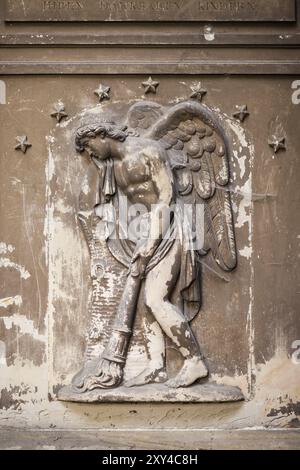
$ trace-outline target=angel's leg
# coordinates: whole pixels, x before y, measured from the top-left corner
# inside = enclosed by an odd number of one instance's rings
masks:
[[[192,331],[188,322],[181,311],[168,300],[177,281],[180,270],[181,256],[181,248],[180,244],[177,240],[167,256],[154,268],[148,273],[145,283],[145,298],[146,304],[165,333],[174,343],[178,348],[180,352],[185,359],[184,365],[176,378],[168,382],[169,385],[174,387],[187,386],[193,383],[199,378],[206,376],[208,372],[206,367],[203,362],[199,345]]]
[[[146,349],[148,357],[148,365],[142,372],[125,382],[125,386],[130,387],[145,385],[151,383],[158,383],[165,382],[167,378],[165,367],[165,337],[157,321],[153,318],[152,314],[148,315],[148,311],[144,311],[144,327],[147,334]],[[151,319],[147,318],[151,315]]]

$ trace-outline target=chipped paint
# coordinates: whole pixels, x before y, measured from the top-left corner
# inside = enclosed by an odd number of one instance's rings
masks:
[[[295,418],[299,415],[297,406],[290,406],[299,402],[300,378],[300,365],[295,365],[284,349],[283,345],[278,344],[275,354],[270,361],[256,365],[256,400],[264,402],[262,414],[270,418],[270,423],[275,414],[278,422],[279,417],[285,421],[289,418]]]
[[[1,257],[0,260],[0,268],[10,268],[14,269],[20,273],[21,278],[25,280],[31,277],[30,273],[26,270],[24,266],[18,264],[10,260],[11,259]]]
[[[0,105],[5,105],[6,103],[6,84],[4,80],[0,80]]]
[[[273,358],[262,364],[254,364],[253,288],[253,267],[250,263],[252,285],[249,287],[250,303],[248,311],[241,311],[241,318],[247,314],[249,347],[248,377],[237,372],[232,376],[213,374],[210,380],[231,385],[239,385],[246,394],[254,373],[256,386],[251,385],[250,401],[242,404],[210,405],[167,405],[160,406],[135,404],[135,414],[128,405],[121,404],[117,406],[64,404],[47,400],[48,379],[51,386],[54,382],[52,368],[53,316],[78,315],[77,311],[66,312],[65,308],[72,300],[62,283],[64,268],[71,261],[71,269],[81,269],[79,253],[72,261],[72,250],[85,250],[78,237],[64,225],[63,216],[71,214],[67,201],[53,205],[51,197],[51,186],[59,170],[54,162],[61,156],[49,154],[46,172],[48,204],[45,225],[45,236],[47,240],[47,257],[49,281],[48,310],[49,358],[41,367],[34,366],[30,361],[16,360],[14,366],[6,367],[6,344],[0,341],[0,387],[6,391],[5,397],[11,401],[11,407],[0,411],[0,425],[49,429],[56,427],[68,429],[123,429],[129,432],[134,429],[167,429],[171,430],[178,429],[178,425],[184,429],[238,429],[242,428],[259,429],[276,426],[288,427],[292,421],[297,419],[300,386],[299,381],[299,366],[294,365],[281,344]],[[252,247],[252,180],[246,184],[249,177],[249,169],[253,163],[254,150],[249,145],[247,135],[238,123],[232,122],[227,126],[238,131],[234,145],[234,179],[241,179],[241,185],[232,188],[235,196],[234,207],[238,231],[250,229],[249,243],[238,251],[241,257],[251,261]],[[17,319],[16,312],[13,316],[16,323],[22,323],[21,332],[28,331],[30,335],[39,333],[32,323],[28,323],[25,315]],[[11,254],[15,250],[13,246],[0,244],[1,255]],[[86,280],[77,275],[72,281],[86,287]],[[142,350],[137,346],[134,352],[134,359],[139,362]],[[71,378],[72,373],[58,379],[68,382]],[[72,245],[64,258],[64,250],[67,244]],[[56,144],[54,136],[49,136],[48,141]],[[11,184],[21,184],[20,180],[14,179]],[[13,327],[6,316],[6,325]],[[93,112],[97,114],[101,107],[97,107]],[[55,267],[60,271],[58,280]],[[60,310],[58,300],[63,300]],[[84,315],[84,305],[79,308]],[[67,238],[63,240],[63,233],[67,233]],[[68,139],[73,138],[70,131]],[[55,211],[59,212],[57,220]],[[66,181],[70,183],[69,175]],[[154,349],[156,344],[154,337]]]
[[[6,346],[4,341],[0,340],[0,368],[1,366],[5,366],[7,365],[6,358]]]
[[[225,429],[235,429],[246,428],[257,429],[266,426],[286,426],[293,419],[297,418],[297,408],[290,404],[299,402],[300,376],[298,372],[299,366],[295,366],[283,350],[279,349],[272,360],[257,365],[257,383],[255,399],[244,403],[228,404],[193,405],[189,404],[182,405],[166,404],[162,407],[149,404],[141,404],[135,405],[135,413],[130,413],[130,404],[118,404],[118,406],[92,405],[65,403],[47,400],[47,366],[35,367],[28,361],[16,362],[14,367],[2,367],[0,375],[0,389],[10,384],[8,392],[11,405],[9,409],[0,410],[0,423],[23,427],[27,425],[33,428],[47,429],[55,427],[67,429],[81,428],[98,429],[107,429],[116,428],[130,431],[134,429],[148,429],[150,419],[152,429],[158,429],[162,430],[170,428],[178,429],[178,421],[183,429]],[[211,380],[217,383],[231,385],[239,385],[241,389],[247,391],[247,378],[237,373],[234,377],[217,374],[212,375]],[[16,403],[20,403],[15,411]],[[37,384],[37,388],[31,384]],[[289,384],[288,391],[286,385]]]
[[[28,319],[25,315],[14,314],[8,317],[1,317],[1,318],[4,322],[6,329],[10,329],[14,326],[18,327],[20,331],[20,334],[28,334],[33,338],[39,341],[45,342],[47,340],[46,339],[45,335],[41,335],[35,327],[33,321]]]
[[[13,253],[15,251],[15,247],[9,244],[3,243],[5,242],[0,242],[0,254],[1,254]]]
[[[239,171],[239,177],[242,184],[235,185],[234,192],[240,196],[240,201],[235,204],[233,209],[236,214],[236,221],[235,226],[237,229],[248,225],[249,233],[248,239],[250,244],[239,250],[239,255],[244,257],[250,261],[250,280],[248,289],[249,295],[249,302],[247,316],[247,326],[246,326],[248,337],[248,387],[249,397],[253,397],[256,378],[255,362],[254,347],[255,335],[253,317],[253,309],[254,299],[253,295],[254,275],[254,271],[252,258],[253,250],[253,224],[252,217],[253,213],[252,190],[252,171],[254,160],[254,155],[255,151],[253,145],[248,138],[245,130],[242,125],[231,118],[227,118],[227,123],[235,135],[233,154],[236,162],[235,171]],[[246,170],[246,162],[248,161],[248,170]]]
[[[55,281],[55,272],[52,268],[51,262],[53,257],[52,246],[52,239],[54,215],[54,206],[51,197],[51,181],[55,174],[55,170],[54,157],[52,151],[52,146],[55,142],[55,138],[51,135],[46,137],[48,153],[48,159],[45,167],[46,185],[46,202],[47,200],[44,228],[44,233],[46,245],[46,265],[48,269],[48,293],[46,317],[47,321],[46,325],[46,329],[48,340],[47,357],[48,365],[47,363],[48,373],[47,388],[51,389],[53,381],[53,373],[52,369],[53,359],[53,317],[54,309],[53,304],[54,292],[53,292]]]
[[[245,155],[243,155],[239,157],[240,173],[240,177],[243,178],[245,174],[246,170],[246,165],[245,167],[247,156]]]
[[[36,413],[35,408],[35,404],[43,402],[46,402],[47,392],[47,366],[44,364],[39,366],[33,365],[32,361],[17,359],[12,366],[7,366],[1,367],[0,380],[0,388],[1,392],[6,391],[7,397],[13,409],[15,403],[18,404],[21,396],[21,402],[18,407],[18,409],[22,409],[25,414],[33,415]],[[0,400],[0,408],[6,407],[2,400]],[[0,423],[2,414],[0,409]],[[23,419],[20,415],[21,421]]]
[[[86,195],[88,195],[90,191],[89,185],[88,183],[88,179],[87,175],[84,175],[83,180],[81,187],[81,191]]]
[[[252,248],[249,246],[245,246],[243,249],[239,250],[239,255],[244,257],[249,260],[251,259],[252,252]]]
[[[252,146],[248,141],[246,135],[245,129],[242,126],[242,125],[228,117],[227,121],[229,125],[236,135],[239,143],[240,143],[239,151],[241,151],[243,147],[245,148],[249,148]]]
[[[22,298],[20,295],[16,295],[18,296],[4,298],[0,299],[0,307],[3,308],[7,308],[7,307],[12,305],[21,306],[22,302]]]
[[[205,26],[204,29],[204,36],[205,40],[210,42],[215,40],[215,34],[212,26]]]

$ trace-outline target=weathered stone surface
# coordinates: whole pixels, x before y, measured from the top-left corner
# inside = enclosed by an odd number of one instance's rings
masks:
[[[237,186],[233,191],[239,256],[239,266],[230,283],[217,279],[207,270],[204,288],[207,298],[202,314],[193,326],[202,345],[211,371],[220,380],[225,373],[227,383],[240,386],[244,394],[251,399],[240,404],[206,405],[186,404],[184,410],[174,412],[167,404],[148,408],[141,403],[137,414],[131,416],[125,404],[106,405],[74,405],[65,412],[66,403],[48,402],[47,391],[55,398],[57,390],[70,380],[82,363],[84,348],[83,332],[87,322],[87,291],[84,287],[90,272],[89,255],[76,218],[76,202],[86,171],[80,156],[75,157],[69,122],[58,127],[50,116],[54,99],[63,98],[69,112],[80,115],[83,106],[72,97],[81,95],[84,82],[84,104],[93,114],[99,111],[93,91],[101,81],[110,83],[116,96],[121,96],[125,87],[132,93],[138,90],[143,77],[126,76],[122,81],[116,76],[96,77],[71,77],[23,76],[4,78],[10,95],[10,106],[1,106],[3,152],[1,180],[3,179],[1,235],[4,243],[2,257],[10,260],[10,267],[3,264],[4,296],[11,304],[1,309],[0,332],[3,345],[1,360],[2,420],[22,427],[24,419],[29,426],[48,425],[89,427],[91,422],[100,427],[139,426],[147,427],[150,422],[160,427],[162,414],[169,413],[162,423],[173,428],[178,423],[186,428],[245,426],[289,426],[296,422],[300,398],[298,366],[292,362],[292,344],[299,336],[299,300],[294,285],[300,269],[294,255],[297,250],[298,223],[290,209],[298,204],[295,190],[299,176],[297,108],[291,101],[291,80],[288,76],[275,78],[232,77],[226,80],[215,76],[202,78],[203,84],[209,91],[209,105],[225,109],[230,116],[235,103],[243,103],[246,89],[252,92],[247,97],[247,104],[253,113],[259,100],[262,109],[275,112],[278,107],[285,112],[284,124],[288,134],[289,152],[278,152],[275,160],[267,143],[268,125],[265,113],[260,113],[253,119],[245,120],[244,132],[238,122],[234,128],[240,135],[236,137],[234,162]],[[177,76],[162,76],[159,83],[163,93],[155,99],[168,104],[175,88],[179,96],[187,96],[194,81],[190,76],[181,84]],[[33,146],[26,156],[13,150],[18,129],[13,118],[17,114],[22,121],[31,123],[29,135]],[[47,139],[55,138],[62,143],[62,150],[48,154]],[[255,159],[247,139],[248,129],[252,133],[255,150]],[[26,231],[39,257],[32,257]],[[16,295],[22,295],[23,305],[14,304]],[[49,255],[47,267],[43,257],[45,247]],[[276,231],[278,214],[283,227]],[[133,362],[140,364],[140,354],[133,357]],[[251,240],[248,229],[249,220],[253,230]],[[46,111],[42,114],[36,111],[37,106]],[[252,203],[249,196],[252,187],[254,193]],[[48,335],[43,329],[49,324]],[[242,158],[238,153],[243,146]]]
[[[269,21],[295,21],[295,0],[234,0],[229,2],[220,0],[194,0],[187,2],[180,0],[138,0],[128,1],[90,0],[86,2],[79,0],[64,1],[60,0],[7,0],[6,20],[11,21],[140,21]]]
[[[165,402],[163,401],[174,402],[206,403],[213,402],[229,402],[242,401],[244,397],[240,389],[236,387],[222,385],[211,383],[197,384],[186,388],[170,389],[162,384],[154,384],[132,388],[128,388],[124,386],[118,388],[114,390],[95,390],[87,392],[81,394],[75,391],[71,386],[67,386],[61,389],[58,394],[58,398],[63,401],[85,402],[89,403],[102,402]]]
[[[12,449],[19,450],[24,449],[47,450],[74,450],[78,449],[89,450],[160,450],[183,450],[187,449],[204,450],[299,450],[300,430],[231,430],[227,431],[178,429],[173,428],[163,431],[155,429],[149,430],[133,430],[129,431],[107,430],[55,430],[49,430],[39,429],[35,430],[19,429],[1,429],[0,440],[0,449]]]
[[[7,92],[0,97],[1,143],[1,212],[0,407],[0,447],[39,448],[133,448],[255,448],[276,449],[299,448],[300,398],[299,350],[297,345],[300,337],[298,281],[299,273],[299,196],[299,105],[292,103],[292,96],[298,97],[300,11],[298,7],[298,23],[214,25],[209,29],[198,23],[101,23],[78,24],[46,23],[4,23],[4,3],[0,0],[0,50],[1,89]],[[78,118],[84,109],[96,113],[106,105],[93,94],[100,82],[112,88],[110,103],[119,102],[123,114],[128,103],[143,99],[142,83],[150,76],[159,82],[156,95],[147,95],[155,102],[165,105],[187,98],[199,80],[208,93],[202,98],[205,105],[224,111],[233,140],[235,185],[231,186],[240,265],[229,283],[223,281],[207,270],[204,282],[205,300],[202,314],[193,325],[208,361],[213,380],[226,375],[226,383],[239,386],[247,398],[244,402],[220,403],[70,403],[55,400],[57,391],[70,380],[81,365],[84,352],[83,332],[88,320],[88,296],[86,281],[90,274],[90,259],[77,219],[77,197],[87,169],[74,152],[70,121]],[[272,135],[270,123],[278,115],[285,131],[286,149],[275,152],[267,141]],[[63,99],[69,118],[58,125],[50,115],[58,99]],[[230,119],[236,105],[247,104],[251,115],[241,124]],[[16,135],[27,135],[32,146],[25,155],[14,150]],[[48,143],[54,137],[61,148],[50,154]],[[167,353],[177,362],[176,352],[167,344]],[[131,362],[142,363],[139,349]]]
[[[187,387],[209,374],[199,345],[190,324],[198,315],[202,306],[201,277],[203,266],[215,263],[214,271],[221,278],[235,269],[237,260],[234,225],[229,184],[233,158],[230,142],[221,115],[199,103],[206,92],[198,83],[189,99],[168,107],[149,101],[138,101],[128,107],[127,113],[116,114],[115,106],[106,103],[105,111],[86,117],[86,123],[76,129],[76,121],[71,121],[75,150],[90,163],[88,175],[93,169],[98,178],[96,188],[85,179],[79,198],[81,207],[83,196],[89,193],[96,202],[89,209],[83,208],[77,213],[90,251],[92,284],[91,305],[93,313],[87,333],[88,342],[83,366],[72,382],[80,393],[98,388],[108,389],[121,386],[130,360],[131,339],[136,329],[136,317],[141,313],[143,324],[140,343],[148,358],[143,371],[134,363],[131,387],[163,381],[170,388]],[[177,350],[183,362],[172,378],[169,373],[164,337]],[[142,84],[146,92],[155,94],[159,83],[150,77]],[[58,149],[52,148],[53,154],[61,153],[61,137]],[[91,343],[98,348],[98,354],[91,348]],[[104,345],[103,332],[108,338]]]

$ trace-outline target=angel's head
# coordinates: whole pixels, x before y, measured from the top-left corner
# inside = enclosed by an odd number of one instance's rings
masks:
[[[102,122],[88,125],[79,128],[76,133],[75,142],[76,150],[81,153],[85,151],[93,158],[104,160],[111,156],[111,151],[112,141],[124,142],[129,134],[126,126],[118,126],[112,122]]]

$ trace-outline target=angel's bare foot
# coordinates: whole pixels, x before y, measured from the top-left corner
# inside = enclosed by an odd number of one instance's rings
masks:
[[[177,376],[172,379],[168,380],[165,384],[166,385],[173,388],[186,387],[193,384],[195,381],[208,375],[208,370],[202,359],[199,357],[194,357],[189,359],[186,359],[183,366],[177,375]]]
[[[157,371],[152,371],[148,368],[147,368],[138,375],[132,379],[126,382],[125,385],[127,387],[131,387],[145,385],[151,383],[160,383],[165,381],[167,377],[166,373],[164,369],[161,369]]]

